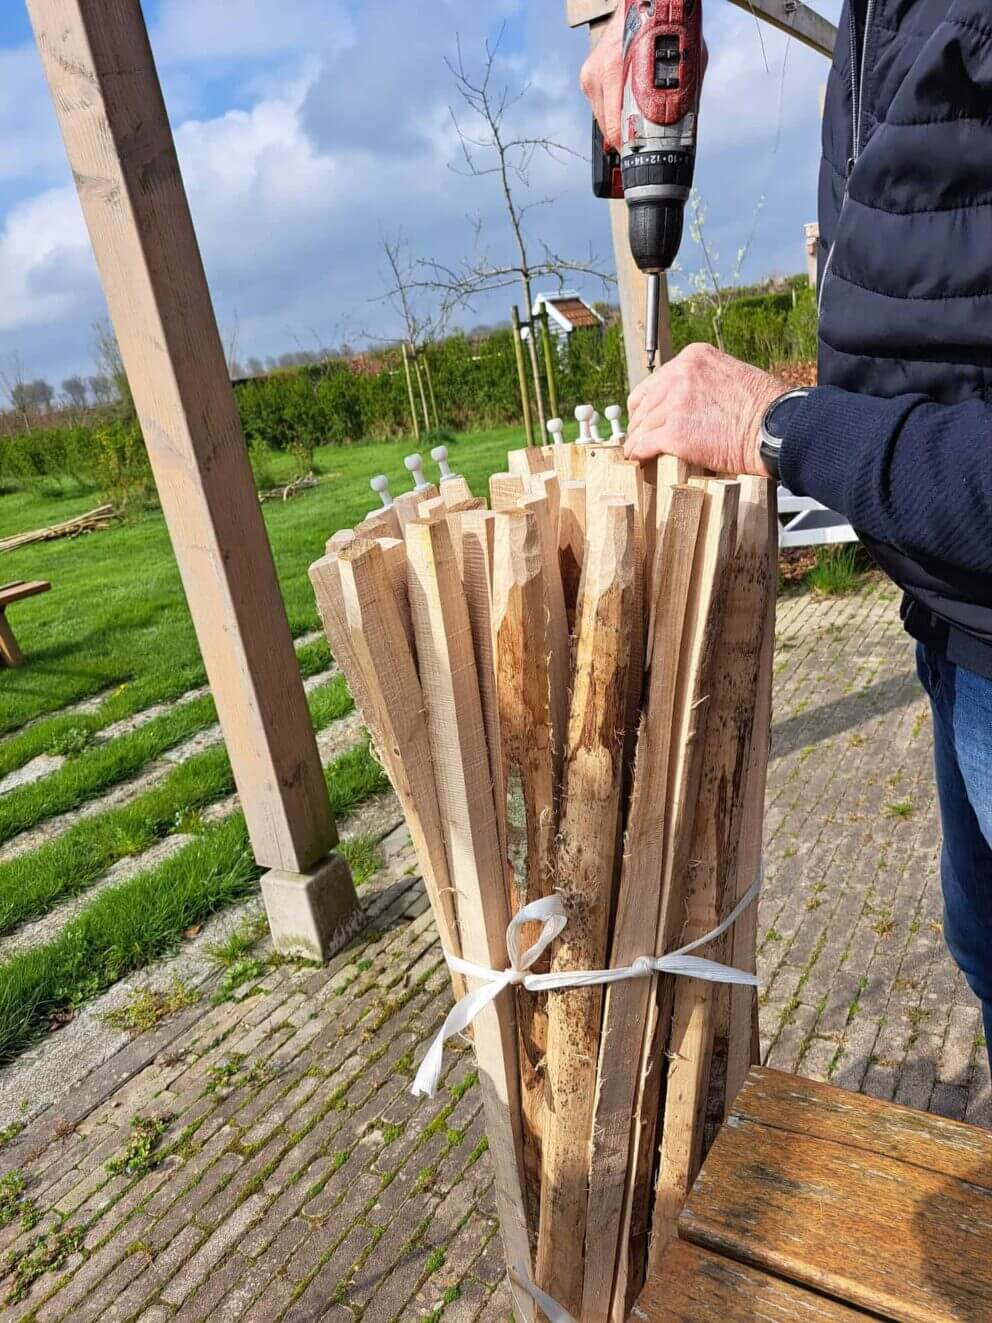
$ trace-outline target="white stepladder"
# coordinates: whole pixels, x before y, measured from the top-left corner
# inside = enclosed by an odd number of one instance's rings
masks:
[[[858,535],[842,515],[827,508],[812,498],[795,495],[781,485],[778,491],[778,511],[780,516],[787,516],[780,529],[779,546],[783,549],[858,542]]]

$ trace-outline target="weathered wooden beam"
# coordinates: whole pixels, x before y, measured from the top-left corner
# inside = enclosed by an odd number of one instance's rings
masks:
[[[272,869],[301,876],[326,855],[336,842],[336,831],[285,612],[150,44],[138,0],[29,0],[28,9],[89,233],[239,791],[256,860]]]
[[[556,884],[568,914],[568,924],[557,945],[553,962],[554,971],[603,968],[608,954],[608,931],[613,902],[626,729],[627,669],[632,662],[631,637],[641,608],[635,592],[635,511],[623,498],[608,498],[587,552],[564,765]],[[603,999],[603,988],[565,990],[549,999],[540,1227],[536,1268],[538,1285],[578,1317],[582,1307],[589,1172]]]

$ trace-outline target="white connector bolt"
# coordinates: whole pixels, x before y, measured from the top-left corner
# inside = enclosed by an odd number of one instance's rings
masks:
[[[423,469],[423,460],[420,454],[414,453],[405,458],[404,463],[406,468],[413,478],[415,486],[415,491],[423,491],[432,485],[426,481]]]
[[[444,446],[439,446],[431,449],[431,458],[438,464],[440,471],[440,479],[441,483],[458,476],[452,472],[448,460],[448,449]]]
[[[370,487],[380,498],[382,506],[387,509],[391,507],[393,502],[389,487],[389,481],[387,476],[380,474],[370,479]]]
[[[620,405],[610,405],[605,410],[605,414],[611,426],[613,441],[619,443],[625,440],[625,433],[621,426],[621,421],[622,411]]]
[[[552,418],[547,421],[546,426],[554,445],[563,445],[563,420],[559,418]]]
[[[600,416],[598,412],[594,410],[590,423],[590,430],[593,443],[602,443],[603,439],[599,429]]]
[[[580,434],[577,440],[577,444],[588,444],[593,440],[590,425],[594,410],[592,405],[578,405],[575,410],[575,417],[580,426]]]

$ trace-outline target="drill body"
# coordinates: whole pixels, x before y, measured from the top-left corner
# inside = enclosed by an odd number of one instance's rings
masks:
[[[653,367],[657,349],[661,274],[673,266],[682,240],[685,205],[690,196],[696,152],[698,111],[703,68],[701,0],[626,0],[623,39],[623,95],[620,154],[603,153],[602,137],[597,133],[593,156],[595,192],[600,196],[624,197],[629,209],[630,245],[635,261],[648,278],[648,305],[645,346],[649,368]]]

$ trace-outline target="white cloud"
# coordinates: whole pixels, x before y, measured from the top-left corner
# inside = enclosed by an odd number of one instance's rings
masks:
[[[71,313],[81,293],[85,292],[94,265],[74,189],[63,187],[47,191],[22,203],[10,212],[0,236],[0,332],[45,326],[63,319]]]
[[[239,0],[233,5],[230,0],[161,0],[152,30],[152,43],[158,59],[165,62],[210,60],[230,63],[257,58],[269,59],[282,54],[309,49],[336,49],[352,40],[353,26],[344,4],[325,0]]]

